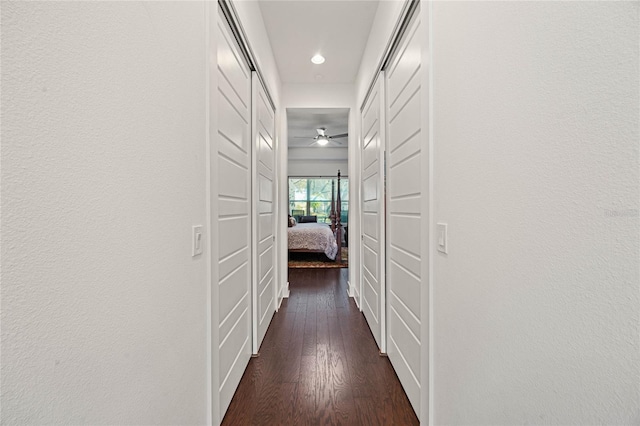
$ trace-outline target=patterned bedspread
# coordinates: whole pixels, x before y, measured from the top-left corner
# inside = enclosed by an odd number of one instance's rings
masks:
[[[327,257],[334,260],[337,253],[337,244],[331,228],[327,224],[313,223],[300,223],[293,227],[288,227],[288,248],[291,250],[307,250],[324,252]]]

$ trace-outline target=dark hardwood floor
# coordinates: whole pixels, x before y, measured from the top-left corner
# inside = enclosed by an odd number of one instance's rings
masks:
[[[377,347],[363,316],[358,310],[353,300],[347,297],[347,269],[289,269],[290,297],[283,301],[281,309],[274,316],[260,350],[260,356],[251,359],[223,421],[223,425],[419,425],[418,421],[388,359],[379,355]]]

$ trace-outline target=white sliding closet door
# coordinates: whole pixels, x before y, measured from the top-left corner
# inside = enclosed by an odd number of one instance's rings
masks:
[[[217,100],[217,105],[211,106],[217,111],[214,129],[212,151],[212,192],[218,196],[213,200],[212,217],[212,245],[216,245],[213,262],[218,262],[212,269],[212,285],[218,287],[213,292],[212,314],[218,317],[213,322],[215,329],[212,349],[214,368],[218,368],[219,382],[214,384],[213,398],[219,390],[220,416],[226,411],[251,355],[251,241],[251,208],[251,119],[251,76],[250,71],[241,54],[224,16],[219,9],[217,24],[217,88],[213,98]]]
[[[421,87],[421,42],[418,32],[420,22],[416,12],[412,21],[406,30],[393,58],[386,69],[387,109],[386,113],[388,134],[387,145],[387,256],[388,336],[387,349],[388,355],[415,411],[420,416],[421,362],[422,346],[427,347],[429,342],[421,342],[421,326],[429,326],[421,322],[421,291],[427,291],[428,276],[423,276],[423,263],[429,261],[423,243],[425,229],[428,225],[428,211],[423,210],[423,202],[428,195],[422,169],[427,167],[427,129],[422,129],[421,104],[421,91],[429,89]],[[426,393],[428,384],[422,383]]]
[[[254,157],[254,212],[258,212],[254,216],[254,258],[256,262],[253,281],[255,285],[253,290],[254,306],[254,353],[257,353],[272,318],[276,309],[275,280],[275,249],[274,240],[275,218],[275,169],[274,133],[275,129],[275,114],[264,88],[254,72],[253,77],[253,89],[252,102]]]
[[[384,276],[385,272],[384,235],[384,123],[383,116],[384,108],[382,87],[385,79],[381,73],[362,110],[362,130],[363,140],[361,157],[362,197],[362,243],[361,247],[362,259],[362,281],[361,306],[362,310],[381,352],[385,352],[385,311]]]

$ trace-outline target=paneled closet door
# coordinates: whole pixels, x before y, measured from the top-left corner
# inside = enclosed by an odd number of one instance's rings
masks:
[[[253,122],[252,126],[254,157],[253,169],[254,173],[254,193],[253,197],[254,207],[254,257],[255,261],[254,274],[253,302],[254,328],[254,353],[257,353],[272,318],[276,309],[275,276],[275,246],[274,242],[275,222],[275,152],[274,147],[275,133],[275,114],[264,88],[254,71],[253,76],[252,112]]]
[[[428,223],[428,212],[423,209],[424,197],[428,197],[422,171],[427,165],[427,129],[422,129],[421,106],[421,91],[429,89],[421,87],[421,42],[418,32],[420,22],[416,12],[412,21],[405,32],[393,58],[386,69],[387,163],[387,262],[388,334],[387,353],[416,413],[420,415],[421,387],[427,392],[428,383],[421,384],[421,357],[427,354],[421,350],[429,344],[421,341],[421,326],[429,326],[421,322],[421,291],[427,291],[428,277],[424,275],[423,262],[429,262],[423,244],[425,227]]]
[[[362,240],[361,244],[362,262],[362,280],[361,301],[360,305],[381,353],[386,351],[385,320],[385,288],[384,199],[384,123],[383,117],[384,108],[382,87],[385,79],[381,73],[362,110],[362,131],[363,139],[361,157],[362,197]]]
[[[224,16],[219,8],[217,23],[217,93],[212,97],[218,101],[212,108],[217,114],[211,154],[213,159],[211,172],[214,189],[216,207],[212,209],[212,244],[216,245],[217,259],[212,260],[218,264],[212,269],[212,285],[218,288],[211,293],[219,296],[212,301],[212,315],[217,315],[217,331],[218,338],[212,342],[213,361],[219,373],[219,383],[214,383],[213,398],[219,390],[220,417],[224,415],[251,356],[251,283],[252,249],[251,222],[252,218],[251,185],[252,181],[251,162],[251,73],[241,54]]]

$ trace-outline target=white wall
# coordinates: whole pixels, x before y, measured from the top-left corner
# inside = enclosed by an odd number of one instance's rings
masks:
[[[206,271],[204,257],[191,258],[191,225],[205,223],[205,124],[206,75],[204,2],[128,2],[2,2],[2,365],[2,422],[9,424],[69,423],[74,424],[203,424],[206,420]]]
[[[288,147],[288,176],[308,177],[319,176],[335,176],[339,169],[343,176],[348,176],[348,148],[326,147],[307,147],[309,148]]]
[[[334,177],[337,175],[337,171],[340,170],[342,175],[347,177],[348,167],[347,161],[323,160],[318,161],[316,160],[301,160],[291,161],[290,159],[288,176],[307,177]]]
[[[352,107],[353,101],[354,86],[351,84],[339,84],[317,83],[312,84],[294,83],[282,84],[282,100],[284,108],[348,108]]]
[[[260,8],[258,0],[231,0],[241,22],[258,65],[262,73],[270,95],[277,107],[280,104],[281,92],[282,87],[277,67]]]
[[[365,96],[370,86],[386,47],[389,41],[395,26],[399,19],[404,5],[408,0],[383,0],[379,2],[373,24],[361,62],[357,76],[355,86],[357,107],[361,108]]]
[[[639,169],[638,141],[639,87],[639,2],[434,2],[433,7],[433,102],[435,157],[435,220],[449,223],[449,255],[436,254],[434,292],[435,424],[640,424],[640,414]]]

